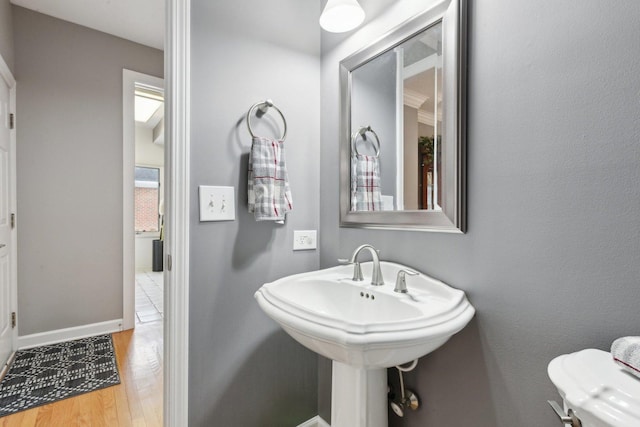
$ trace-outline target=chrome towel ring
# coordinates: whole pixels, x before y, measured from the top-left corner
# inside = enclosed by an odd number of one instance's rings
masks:
[[[283,140],[286,138],[287,130],[287,123],[285,118],[283,114],[280,109],[273,104],[272,100],[268,99],[267,100],[259,102],[251,106],[247,113],[246,118],[248,128],[249,132],[252,137],[256,137],[251,127],[251,123],[250,121],[253,111],[257,109],[256,116],[259,118],[266,114],[269,108],[274,108],[279,114],[282,119],[284,126],[284,130],[282,135],[280,139]]]
[[[361,154],[358,152],[356,142],[360,135],[365,141],[367,140],[366,133],[371,133],[375,138],[375,144],[373,144],[376,152],[375,157],[379,157],[380,153],[380,143],[379,139],[377,135],[370,126],[365,127],[361,127],[358,131],[353,134],[351,141],[351,151],[357,155]]]

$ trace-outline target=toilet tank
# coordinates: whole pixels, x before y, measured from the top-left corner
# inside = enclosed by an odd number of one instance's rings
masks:
[[[564,402],[565,409],[571,409],[575,415],[582,423],[582,427],[640,427],[640,380],[627,372],[614,363],[610,353],[595,349],[586,349],[574,353],[558,356],[548,364],[548,376],[556,387]]]

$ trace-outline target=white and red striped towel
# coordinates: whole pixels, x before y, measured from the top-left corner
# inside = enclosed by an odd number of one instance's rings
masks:
[[[284,141],[257,136],[253,138],[251,151],[249,156],[248,179],[248,211],[254,214],[256,221],[275,221],[279,223],[284,223],[286,213],[292,210],[293,206],[287,171],[285,163]]]
[[[383,209],[380,187],[380,176],[379,161],[377,157],[357,154],[353,154],[351,160],[351,211],[379,211]]]
[[[628,336],[616,339],[612,344],[611,349],[611,353],[614,361],[626,371],[640,378],[640,337],[636,336]]]

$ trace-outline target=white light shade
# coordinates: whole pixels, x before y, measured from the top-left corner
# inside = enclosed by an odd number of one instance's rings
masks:
[[[359,26],[363,21],[365,17],[364,11],[356,0],[328,0],[322,13],[319,20],[320,26],[327,31],[337,33],[349,31]]]

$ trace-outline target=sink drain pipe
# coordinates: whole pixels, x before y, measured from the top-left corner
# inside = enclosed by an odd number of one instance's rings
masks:
[[[395,366],[399,374],[401,397],[399,401],[394,400],[394,392],[391,393],[392,398],[390,398],[390,405],[395,414],[403,418],[405,409],[417,410],[420,404],[418,398],[415,393],[408,389],[405,389],[404,385],[403,372],[409,372],[415,369],[418,363],[418,359],[413,360],[408,367],[404,367],[400,365]]]

